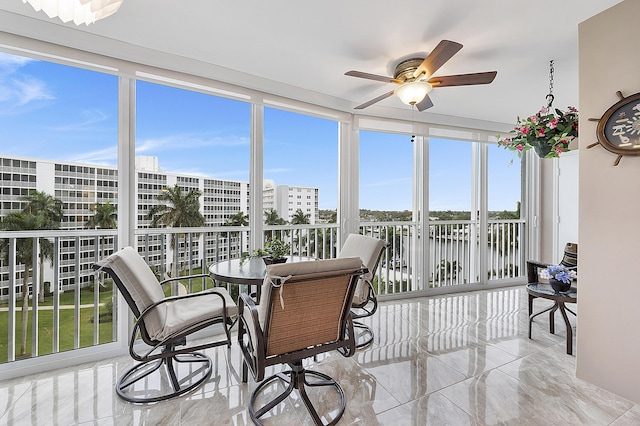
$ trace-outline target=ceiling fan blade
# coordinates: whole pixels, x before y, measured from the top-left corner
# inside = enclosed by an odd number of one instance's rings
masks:
[[[460,86],[465,85],[470,85],[489,84],[494,80],[497,74],[497,71],[488,72],[465,74],[435,77],[428,80],[428,82],[434,87]]]
[[[391,77],[383,76],[364,72],[356,71],[352,70],[345,73],[345,75],[350,76],[368,79],[378,81],[384,82],[388,82],[400,84],[403,82]]]
[[[427,94],[423,100],[416,104],[416,109],[417,107],[418,111],[423,111],[434,106],[434,105],[430,98]]]
[[[394,94],[394,91],[389,91],[391,92],[386,93],[375,98],[362,104],[355,107],[354,109],[363,109],[378,102],[391,96]]]
[[[423,74],[428,78],[434,73],[463,47],[463,45],[449,40],[442,40],[430,54],[429,54],[415,71],[413,75],[415,79],[419,77]]]

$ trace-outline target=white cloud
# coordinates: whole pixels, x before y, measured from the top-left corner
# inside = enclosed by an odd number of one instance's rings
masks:
[[[68,132],[69,131],[91,130],[90,126],[107,120],[109,116],[101,111],[97,110],[85,110],[81,113],[84,119],[76,123],[71,123],[51,128],[51,130]]]
[[[136,154],[150,153],[154,153],[162,151],[183,150],[196,148],[218,146],[232,146],[245,145],[249,143],[248,138],[235,136],[225,137],[217,136],[211,137],[185,134],[183,135],[171,135],[161,138],[153,138],[140,141],[136,144]]]
[[[12,73],[18,68],[22,67],[28,63],[37,61],[33,59],[20,56],[17,56],[1,52],[0,53],[0,73]]]
[[[0,52],[0,113],[16,113],[22,107],[35,101],[55,99],[44,81],[30,76],[26,74],[17,74],[18,70],[29,63],[34,62],[35,60],[19,56],[12,55]]]
[[[11,82],[14,89],[15,98],[17,101],[17,106],[21,106],[26,104],[35,100],[41,100],[54,99],[53,95],[48,92],[45,82],[29,77],[24,77],[23,80],[13,79]]]
[[[77,154],[65,160],[72,162],[89,163],[101,164],[106,165],[116,165],[117,161],[117,147],[109,147],[109,148]]]

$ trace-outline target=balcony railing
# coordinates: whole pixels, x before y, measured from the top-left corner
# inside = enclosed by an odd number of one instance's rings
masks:
[[[6,255],[0,267],[0,363],[93,346],[117,340],[118,299],[110,280],[92,271],[91,264],[120,248],[116,230],[9,231],[0,234],[0,244]],[[486,245],[479,243],[478,223],[471,221],[430,222],[427,255],[422,256],[421,243],[415,222],[370,222],[361,224],[360,233],[383,239],[389,243],[373,281],[377,293],[382,296],[425,290],[417,276],[419,266],[425,270],[427,288],[452,287],[494,279],[516,277],[524,269],[519,237],[524,235],[524,222],[516,220],[490,221]],[[208,265],[222,260],[238,258],[249,249],[250,228],[246,227],[213,227],[174,229],[137,229],[135,233],[137,249],[160,280],[172,274],[189,275],[207,271]],[[279,237],[290,245],[292,254],[322,259],[335,257],[339,250],[339,227],[335,224],[265,226],[263,240]],[[204,288],[208,283],[199,279],[183,283],[192,291]],[[479,254],[482,249],[486,252],[487,266],[480,269]],[[224,284],[234,295],[245,289]],[[483,281],[479,275],[482,270],[487,271],[487,277]]]

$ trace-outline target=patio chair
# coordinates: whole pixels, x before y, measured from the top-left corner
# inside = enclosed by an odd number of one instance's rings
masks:
[[[566,243],[563,256],[559,264],[577,272],[578,265],[577,260],[578,247],[577,243]],[[539,270],[554,264],[541,262],[540,261],[528,260],[527,263],[527,283],[535,283],[539,282]],[[540,312],[537,313],[536,316],[545,312],[550,311],[550,319],[553,323],[553,315],[558,305],[554,304]],[[528,309],[530,318],[533,314],[533,302],[537,297],[529,293],[528,303],[529,309]],[[576,314],[570,308],[564,308],[575,316]],[[531,337],[531,324],[529,324],[529,337]]]
[[[225,288],[214,288],[191,294],[179,291],[177,296],[165,296],[162,285],[192,278],[206,278],[205,274],[172,278],[159,282],[142,257],[131,247],[125,247],[93,265],[94,270],[106,272],[111,277],[136,318],[129,344],[130,356],[138,362],[121,376],[116,385],[116,392],[124,400],[136,403],[147,403],[161,401],[184,394],[196,388],[208,380],[212,373],[212,359],[199,351],[219,345],[231,345],[230,328],[232,316],[237,315],[237,307]],[[223,324],[225,337],[193,346],[186,346],[188,335],[215,324]],[[138,335],[149,348],[142,351],[135,348]]]
[[[566,243],[563,257],[560,262],[560,265],[564,266],[577,272],[577,261],[578,245],[575,243]],[[554,265],[551,263],[547,263],[531,260],[527,260],[527,283],[534,283],[539,281],[538,274],[539,269],[547,268],[550,265]]]
[[[259,425],[262,417],[283,401],[296,389],[316,425],[332,425],[338,422],[346,407],[346,397],[340,385],[328,375],[306,369],[303,365],[303,360],[328,351],[340,350],[343,355],[350,356],[355,352],[355,340],[349,309],[358,278],[366,271],[359,257],[268,265],[259,305],[248,295],[241,294],[239,300],[239,320],[238,339],[244,361],[242,369],[242,381],[246,382],[249,369],[257,382],[261,382],[251,394],[248,411],[253,422]],[[340,397],[340,406],[328,408],[326,403],[321,404],[324,409],[332,414],[333,420],[327,420],[327,414],[318,413],[309,396],[309,390],[314,389],[312,396],[321,391],[318,387],[333,389]],[[290,369],[264,379],[266,366],[287,363]],[[265,390],[273,383],[283,383],[285,390],[273,398]],[[322,392],[322,401],[330,401],[329,395]],[[257,401],[269,400],[258,405]]]
[[[354,295],[351,312],[352,318],[356,320],[371,316],[376,312],[378,306],[377,299],[372,282],[380,260],[383,253],[388,244],[382,240],[367,236],[356,234],[349,234],[337,258],[359,256],[369,272],[361,276]],[[359,348],[369,345],[373,340],[374,334],[370,327],[359,321],[354,321],[354,326],[359,333],[356,337],[356,347]]]

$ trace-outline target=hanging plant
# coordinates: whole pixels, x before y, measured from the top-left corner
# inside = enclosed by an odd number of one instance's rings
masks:
[[[499,145],[511,150],[517,151],[520,156],[523,151],[533,148],[541,158],[549,158],[558,157],[561,152],[569,151],[568,145],[578,134],[578,110],[573,107],[568,107],[568,111],[563,111],[559,109],[552,109],[547,107],[541,109],[538,113],[524,119],[517,118],[517,125],[509,136],[498,140]]]
[[[553,96],[553,61],[550,61],[550,92],[547,96],[548,104],[535,114],[523,119],[517,116],[517,123],[513,131],[505,138],[498,137],[498,145],[517,152],[521,156],[523,152],[533,148],[540,158],[549,158],[558,157],[560,153],[569,151],[568,147],[571,141],[578,136],[578,110],[570,105],[567,111],[552,108]]]

